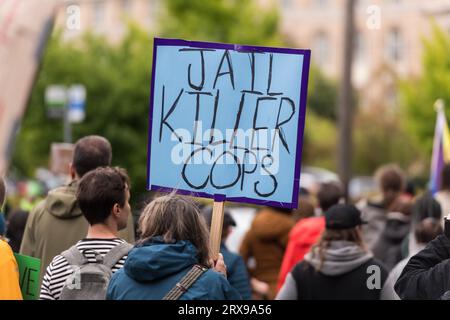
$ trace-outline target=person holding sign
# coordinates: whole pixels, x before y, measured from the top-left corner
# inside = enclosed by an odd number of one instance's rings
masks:
[[[130,252],[123,268],[115,273],[110,282],[106,299],[115,300],[173,300],[177,299],[186,300],[241,300],[240,294],[230,284],[226,278],[226,269],[221,253],[215,265],[211,260],[207,226],[202,218],[196,205],[186,198],[170,194],[156,199],[146,206],[141,215],[139,225],[141,239],[135,247]],[[176,287],[182,287],[180,292]]]
[[[252,296],[252,293],[249,276],[244,262],[241,256],[229,250],[225,243],[232,230],[232,228],[236,226],[236,222],[233,218],[228,210],[224,210],[222,233],[221,238],[220,251],[224,258],[225,263],[227,267],[227,278],[229,282],[241,295],[244,300],[251,300]],[[201,212],[209,228],[211,226],[213,211],[213,207],[206,207]]]
[[[7,242],[0,238],[0,300],[22,300],[22,296],[19,281],[19,275],[18,266],[12,251],[10,247]],[[0,209],[2,208],[5,200],[6,194],[6,189],[5,184],[3,178],[0,177]]]

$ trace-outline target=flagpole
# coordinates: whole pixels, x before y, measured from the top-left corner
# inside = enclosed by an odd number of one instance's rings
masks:
[[[437,111],[437,113],[441,111],[444,111],[445,107],[445,104],[443,99],[440,98],[436,100],[434,104],[434,109],[436,113]]]
[[[434,109],[436,113],[436,121],[433,142],[433,148],[431,160],[430,173],[430,190],[433,195],[438,192],[440,187],[441,181],[441,172],[444,165],[443,144],[444,127],[446,124],[444,109],[445,105],[443,99],[437,99],[434,104]]]

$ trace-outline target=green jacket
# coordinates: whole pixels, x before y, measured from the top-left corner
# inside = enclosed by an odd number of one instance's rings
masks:
[[[69,185],[60,187],[50,191],[46,198],[42,201],[31,211],[27,221],[20,250],[21,254],[35,257],[41,259],[41,264],[40,279],[41,283],[47,267],[51,262],[54,257],[67,249],[86,236],[88,229],[88,222],[84,217],[76,201],[77,181],[72,181]],[[119,237],[132,244],[135,243],[134,226],[131,214],[128,221],[127,228],[119,232]]]

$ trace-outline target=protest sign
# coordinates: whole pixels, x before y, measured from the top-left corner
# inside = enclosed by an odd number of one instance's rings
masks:
[[[202,197],[290,208],[297,208],[302,147],[310,57],[310,50],[245,46],[226,44],[164,39],[157,38],[154,43],[149,126],[148,164],[148,190],[175,191],[179,193]]]
[[[73,157],[75,145],[68,143],[51,143],[50,166],[50,171],[55,174],[69,175],[69,167],[73,160]]]
[[[37,300],[39,297],[39,286],[40,264],[40,259],[15,253],[15,257],[19,268],[20,281],[20,285],[22,294],[24,300]]]

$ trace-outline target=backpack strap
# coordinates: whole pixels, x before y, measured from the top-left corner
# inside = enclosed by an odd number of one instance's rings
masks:
[[[200,265],[194,265],[190,271],[164,296],[162,300],[178,300],[196,281],[202,274],[208,270],[207,268]]]
[[[62,256],[66,259],[69,264],[69,265],[76,266],[80,266],[88,263],[88,259],[82,254],[76,246],[77,245],[73,245],[72,247],[65,251],[61,253],[61,257]]]
[[[122,242],[124,243],[119,244],[111,249],[103,258],[103,264],[110,268],[111,269],[133,248],[133,245],[130,244],[126,242]]]

